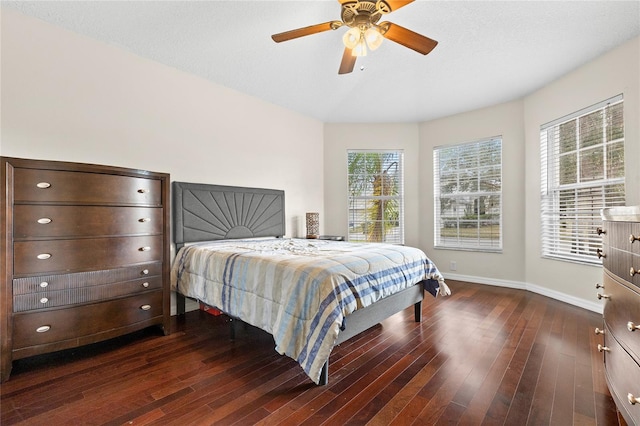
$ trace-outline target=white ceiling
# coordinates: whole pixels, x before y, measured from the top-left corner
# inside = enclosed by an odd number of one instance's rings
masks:
[[[179,69],[325,122],[419,122],[520,98],[630,39],[640,34],[640,1],[416,1],[383,18],[439,41],[438,46],[426,57],[388,40],[376,51],[357,61],[354,72],[346,75],[336,74],[343,52],[341,38],[346,29],[342,28],[277,44],[270,39],[271,34],[341,18],[337,0],[309,1],[236,1],[61,1],[27,2],[3,1],[3,5],[51,23],[122,48],[141,56]]]

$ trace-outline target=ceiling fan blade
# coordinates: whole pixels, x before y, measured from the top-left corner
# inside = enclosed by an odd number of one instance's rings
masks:
[[[353,71],[357,57],[352,55],[352,49],[345,48],[340,66],[338,74],[345,74],[350,73]]]
[[[281,42],[326,31],[330,30],[334,30],[341,26],[343,22],[337,21],[330,21],[323,23],[314,25],[292,30],[272,35],[272,39],[276,42]]]
[[[392,12],[393,11],[394,11],[409,4],[413,2],[415,0],[385,0],[386,2],[389,6]]]
[[[386,38],[425,55],[435,48],[438,42],[434,40],[398,25],[390,22],[383,22],[378,26],[387,30],[382,34]]]

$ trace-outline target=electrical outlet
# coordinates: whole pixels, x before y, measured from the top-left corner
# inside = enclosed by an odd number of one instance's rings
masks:
[[[456,271],[457,269],[457,262],[455,261],[450,261],[450,270],[452,271]]]

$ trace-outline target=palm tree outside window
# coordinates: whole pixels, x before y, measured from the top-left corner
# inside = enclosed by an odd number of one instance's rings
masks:
[[[384,242],[396,244],[404,244],[403,215],[403,152],[395,150],[391,151],[349,150],[348,155],[348,210],[349,225],[348,230],[348,240],[354,242]]]

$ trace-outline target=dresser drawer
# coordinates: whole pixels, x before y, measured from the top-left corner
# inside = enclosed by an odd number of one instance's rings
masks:
[[[23,241],[14,243],[14,275],[39,275],[44,273],[82,271],[97,269],[107,269],[129,264],[130,265],[163,259],[163,236],[139,236],[137,237],[123,237],[65,240]]]
[[[640,325],[640,295],[615,279],[605,270],[603,284],[604,288],[600,290],[601,294],[606,295],[603,314],[605,322],[610,331],[625,349],[631,353],[640,361],[640,331],[631,326],[632,332],[629,328],[629,321],[635,325]]]
[[[602,235],[602,239],[603,245],[605,245],[623,250],[628,250],[632,247],[629,241],[629,237],[631,230],[631,224],[627,222],[605,222],[602,228],[604,232]]]
[[[160,206],[162,201],[160,180],[98,173],[16,168],[14,173],[14,202],[18,204],[23,203],[62,203],[129,205],[151,205]]]
[[[41,294],[50,291],[56,291],[118,282],[134,280],[140,278],[162,275],[162,262],[155,262],[146,264],[138,265],[127,267],[68,274],[48,275],[14,279],[13,282],[13,295],[19,295],[35,293]]]
[[[640,367],[624,349],[618,343],[606,329],[604,342],[607,349],[605,352],[605,362],[607,379],[611,392],[619,402],[618,407],[621,411],[626,411],[625,420],[631,419],[633,424],[640,425],[640,402],[633,405],[629,402],[628,395],[630,394],[636,397],[640,397]]]
[[[629,282],[637,287],[640,287],[640,256],[630,252],[611,247],[605,246],[604,249],[605,256],[603,260],[603,266],[614,275],[625,281]]]
[[[13,312],[31,311],[41,309],[100,301],[113,298],[131,295],[151,290],[162,288],[162,279],[159,275],[154,277],[144,278],[122,282],[111,283],[102,285],[82,287],[71,289],[19,295],[14,295]]]
[[[130,235],[161,234],[163,230],[163,212],[161,208],[139,207],[68,206],[43,205],[15,205],[14,210],[14,240],[22,240],[36,238],[100,236],[115,235]]]
[[[82,305],[70,308],[49,310],[30,313],[19,313],[14,315],[14,325],[13,344],[14,350],[72,339],[78,339],[107,330],[128,326],[154,318],[162,315],[162,291],[154,291],[138,295],[92,304]]]

